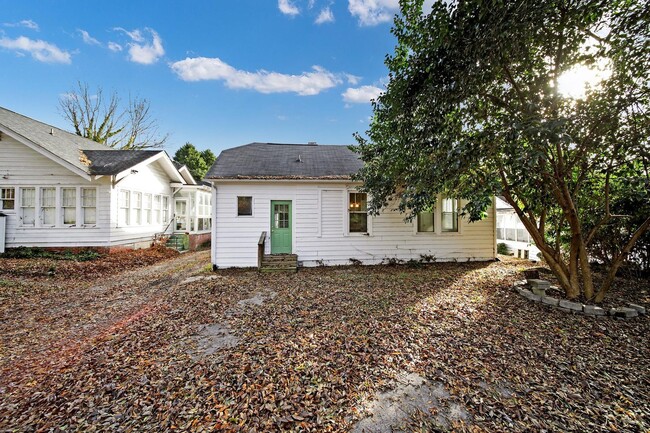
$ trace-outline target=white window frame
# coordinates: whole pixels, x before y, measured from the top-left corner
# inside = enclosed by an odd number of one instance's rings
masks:
[[[142,192],[133,191],[131,192],[130,209],[131,214],[130,219],[133,225],[142,225]]]
[[[20,187],[20,227],[36,227],[37,215],[37,187]],[[25,205],[25,190],[29,190],[33,193],[31,206]],[[25,209],[31,209],[32,211],[31,219],[31,223],[25,223]]]
[[[120,190],[118,197],[118,224],[122,224],[125,226],[129,226],[131,222],[130,216],[131,196],[130,198],[131,192],[128,190]],[[124,218],[122,218],[122,213],[124,214]]]
[[[153,207],[152,215],[152,220],[153,224],[158,225],[162,225],[162,197],[159,193],[152,196],[152,209]]]
[[[78,220],[78,212],[79,196],[77,187],[72,187],[66,186],[59,189],[60,201],[60,210],[59,210],[61,225],[65,227],[73,227],[77,226]],[[65,192],[68,191],[73,191],[74,195],[73,205],[71,207],[70,205],[66,206],[66,201]],[[74,221],[70,223],[66,223],[66,216],[65,218],[66,209],[73,209]]]
[[[447,235],[456,235],[461,233],[461,201],[460,199],[452,198],[441,196],[440,199],[440,207],[439,205],[440,210],[439,215],[440,213],[440,233]],[[443,213],[444,205],[442,201],[446,199],[451,200],[456,203],[456,230],[443,230],[442,226],[443,220]]]
[[[239,218],[250,218],[254,216],[254,199],[252,195],[243,195],[239,196],[240,195],[236,196],[236,216]],[[241,198],[250,198],[250,214],[240,214],[239,211],[239,199]]]
[[[84,227],[96,227],[98,214],[97,210],[98,192],[97,188],[91,187],[81,187],[79,192],[80,220],[80,225]],[[94,205],[90,205],[86,204],[86,198],[85,191],[94,191]],[[87,209],[94,209],[95,215],[95,223],[90,223],[86,222],[87,216]]]
[[[142,225],[152,225],[152,219],[153,199],[153,195],[150,193],[142,193]]]
[[[367,204],[369,200],[368,193],[362,193],[354,189],[349,189],[345,191],[344,204],[345,202],[345,236],[372,236],[372,218],[368,211],[366,205],[366,210],[365,213],[367,214],[366,225],[366,232],[350,232],[350,195],[354,193],[355,194],[366,194],[366,204]],[[364,213],[362,212],[358,211],[354,213]]]
[[[57,226],[57,220],[58,196],[56,187],[40,187],[39,190],[40,206],[38,211],[40,222],[40,227],[48,227],[48,228]],[[49,206],[44,206],[45,198],[45,191],[53,191],[53,194],[51,198],[55,201]],[[45,220],[46,210],[52,210],[52,222],[48,223],[47,224]]]
[[[2,186],[0,189],[0,211],[8,213],[14,213],[16,210],[18,204],[16,194],[16,187],[12,186]],[[5,208],[5,202],[9,201],[13,201],[13,208]]]

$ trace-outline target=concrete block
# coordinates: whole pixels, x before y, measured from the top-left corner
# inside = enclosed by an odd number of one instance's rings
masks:
[[[624,307],[617,307],[619,308],[614,308],[610,309],[610,315],[614,316],[615,317],[630,318],[637,317],[639,313],[636,309]]]
[[[584,313],[588,315],[599,316],[605,316],[606,314],[605,310],[602,308],[597,306],[589,305],[584,305],[583,309]]]
[[[646,315],[646,308],[640,305],[631,303],[628,303],[628,307],[636,310],[641,315]]]
[[[541,298],[541,302],[544,304],[554,306],[558,306],[559,302],[560,301],[556,298],[548,296],[545,296]]]
[[[531,293],[530,291],[523,287],[519,286],[520,287],[516,287],[515,289],[520,295],[525,296],[526,293]]]
[[[546,289],[550,288],[550,282],[546,280],[538,279],[531,279],[527,280],[528,284],[533,288],[544,288]]]
[[[566,313],[573,313],[571,312],[575,313],[576,312],[567,308],[559,307],[558,306],[558,310],[562,311]]]
[[[566,300],[560,300],[559,302],[559,306],[563,308],[569,309],[574,311],[581,312],[583,311],[583,304]]]
[[[540,295],[536,295],[529,291],[523,295],[523,296],[528,299],[535,302],[540,302],[542,297]]]
[[[546,296],[546,288],[532,287],[532,292],[537,295],[539,295],[543,297]]]

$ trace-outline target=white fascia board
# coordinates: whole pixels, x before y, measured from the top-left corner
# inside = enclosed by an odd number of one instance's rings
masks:
[[[159,160],[165,171],[173,182],[176,181],[182,183],[185,181],[173,164],[170,159],[166,152],[161,150],[160,152],[145,160],[117,174],[115,178],[122,178],[131,173],[132,170],[138,170],[138,168],[144,167],[149,165]]]

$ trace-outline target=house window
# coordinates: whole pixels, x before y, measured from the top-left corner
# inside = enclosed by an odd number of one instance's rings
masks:
[[[156,224],[161,224],[161,196],[156,194],[153,198],[153,223]]]
[[[76,210],[77,206],[76,199],[76,188],[61,188],[61,203],[63,218],[63,225],[76,225]]]
[[[252,216],[252,196],[238,196],[237,198],[238,216]]]
[[[120,225],[130,225],[129,215],[130,216],[129,212],[130,208],[130,192],[126,190],[121,190],[119,198],[119,221]]]
[[[23,226],[35,226],[35,200],[36,196],[35,192],[35,188],[21,188],[21,218]]]
[[[11,187],[4,187],[0,189],[0,210],[15,210],[15,188]]]
[[[353,192],[349,194],[349,233],[367,233],[367,193],[359,193]]]
[[[46,187],[48,188],[41,188],[41,206],[42,224],[45,226],[54,226],[56,222],[56,188]]]
[[[96,202],[97,190],[94,188],[81,188],[81,192],[82,220],[84,225],[96,225]]]
[[[434,215],[433,211],[424,211],[417,214],[417,232],[434,232]]]
[[[152,195],[150,194],[144,194],[143,197],[143,219],[144,217],[143,224],[145,224],[150,225],[152,221],[151,222],[152,206]]]
[[[167,196],[163,196],[162,199],[162,210],[163,224],[168,224],[169,222],[169,199]]]
[[[142,203],[142,193],[138,192],[132,192],[132,199],[131,206],[132,204],[131,213],[132,211],[131,220],[132,224],[138,225],[142,223],[141,219],[142,209],[141,211]]]
[[[442,232],[458,232],[458,211],[459,207],[458,205],[459,201],[457,199],[443,198],[441,204],[442,211],[441,218],[441,228]]]

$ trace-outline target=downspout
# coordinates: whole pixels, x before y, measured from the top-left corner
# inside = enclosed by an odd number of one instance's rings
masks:
[[[211,258],[213,271],[216,271],[218,268],[216,262],[216,252],[217,244],[216,237],[217,233],[216,228],[217,197],[217,190],[216,186],[212,181],[211,194],[212,198],[211,231]]]

